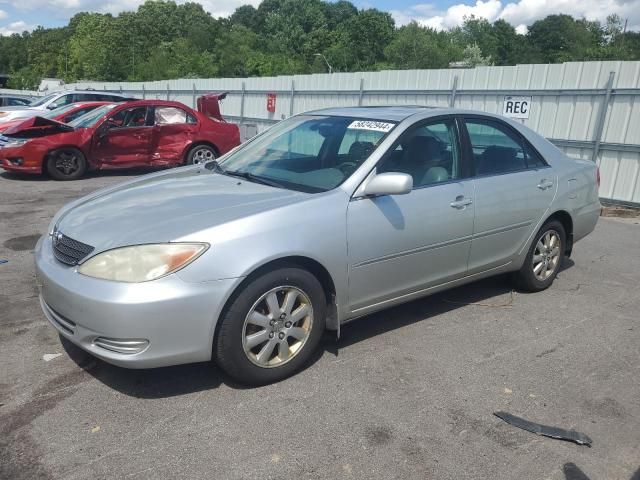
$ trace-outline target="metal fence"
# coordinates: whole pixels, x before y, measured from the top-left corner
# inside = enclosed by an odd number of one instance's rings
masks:
[[[157,98],[177,100],[194,107],[197,95],[212,91],[230,91],[222,106],[222,111],[226,118],[244,126],[255,125],[259,131],[280,120],[300,112],[332,106],[409,104],[464,108],[501,114],[505,96],[532,96],[529,117],[521,122],[546,137],[571,157],[594,160],[600,165],[602,181],[600,193],[604,200],[640,205],[640,62],[573,62],[553,65],[520,65],[508,67],[481,67],[470,69],[414,70],[304,75],[235,79],[186,79],[140,83],[112,83],[80,82],[66,88],[88,88],[118,91],[142,98]],[[267,112],[267,97],[276,94],[275,112]]]

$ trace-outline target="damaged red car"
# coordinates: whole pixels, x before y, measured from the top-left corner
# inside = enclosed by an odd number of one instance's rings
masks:
[[[225,97],[225,93],[204,95],[198,99],[198,109],[194,110],[179,102],[156,100],[142,100],[103,105],[67,124],[42,117],[34,117],[10,128],[0,135],[0,166],[7,171],[39,174],[46,173],[57,180],[72,180],[80,178],[89,170],[95,170],[145,166],[166,167],[200,163],[213,159],[229,151],[240,143],[238,126],[225,121],[220,112],[219,101]]]

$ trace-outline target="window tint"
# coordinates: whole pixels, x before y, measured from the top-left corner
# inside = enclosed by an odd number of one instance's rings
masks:
[[[460,178],[460,158],[454,120],[434,123],[416,128],[404,134],[395,149],[386,157],[378,168],[378,172],[397,172],[410,174],[413,178],[414,188],[445,182],[450,180]]]
[[[475,166],[477,175],[488,175],[512,172],[523,170],[527,168],[525,154],[520,138],[507,128],[494,122],[479,120],[467,120],[466,125],[472,147]]]
[[[179,108],[173,107],[155,107],[155,124],[159,125],[178,124],[195,123],[193,117],[183,110]]]
[[[109,119],[110,123],[114,124],[116,128],[133,127],[140,127],[146,125],[146,119],[147,107],[135,107],[133,108],[125,109],[118,112]]]

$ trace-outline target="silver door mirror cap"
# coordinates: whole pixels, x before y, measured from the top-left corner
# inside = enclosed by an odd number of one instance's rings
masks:
[[[398,195],[408,194],[413,190],[413,180],[412,176],[404,173],[392,172],[375,174],[367,183],[361,193],[362,196]]]

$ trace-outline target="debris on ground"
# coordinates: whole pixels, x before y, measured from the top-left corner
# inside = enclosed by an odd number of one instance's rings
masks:
[[[0,259],[0,264],[8,263],[8,260],[6,259]]]
[[[57,353],[53,354],[44,354],[43,357],[42,357],[45,362],[48,362],[62,355],[61,353]]]
[[[526,430],[535,434],[573,442],[581,445],[585,445],[591,448],[592,440],[587,435],[573,430],[568,430],[557,427],[541,425],[510,414],[510,413],[500,411],[493,414],[507,423],[519,428]]]

